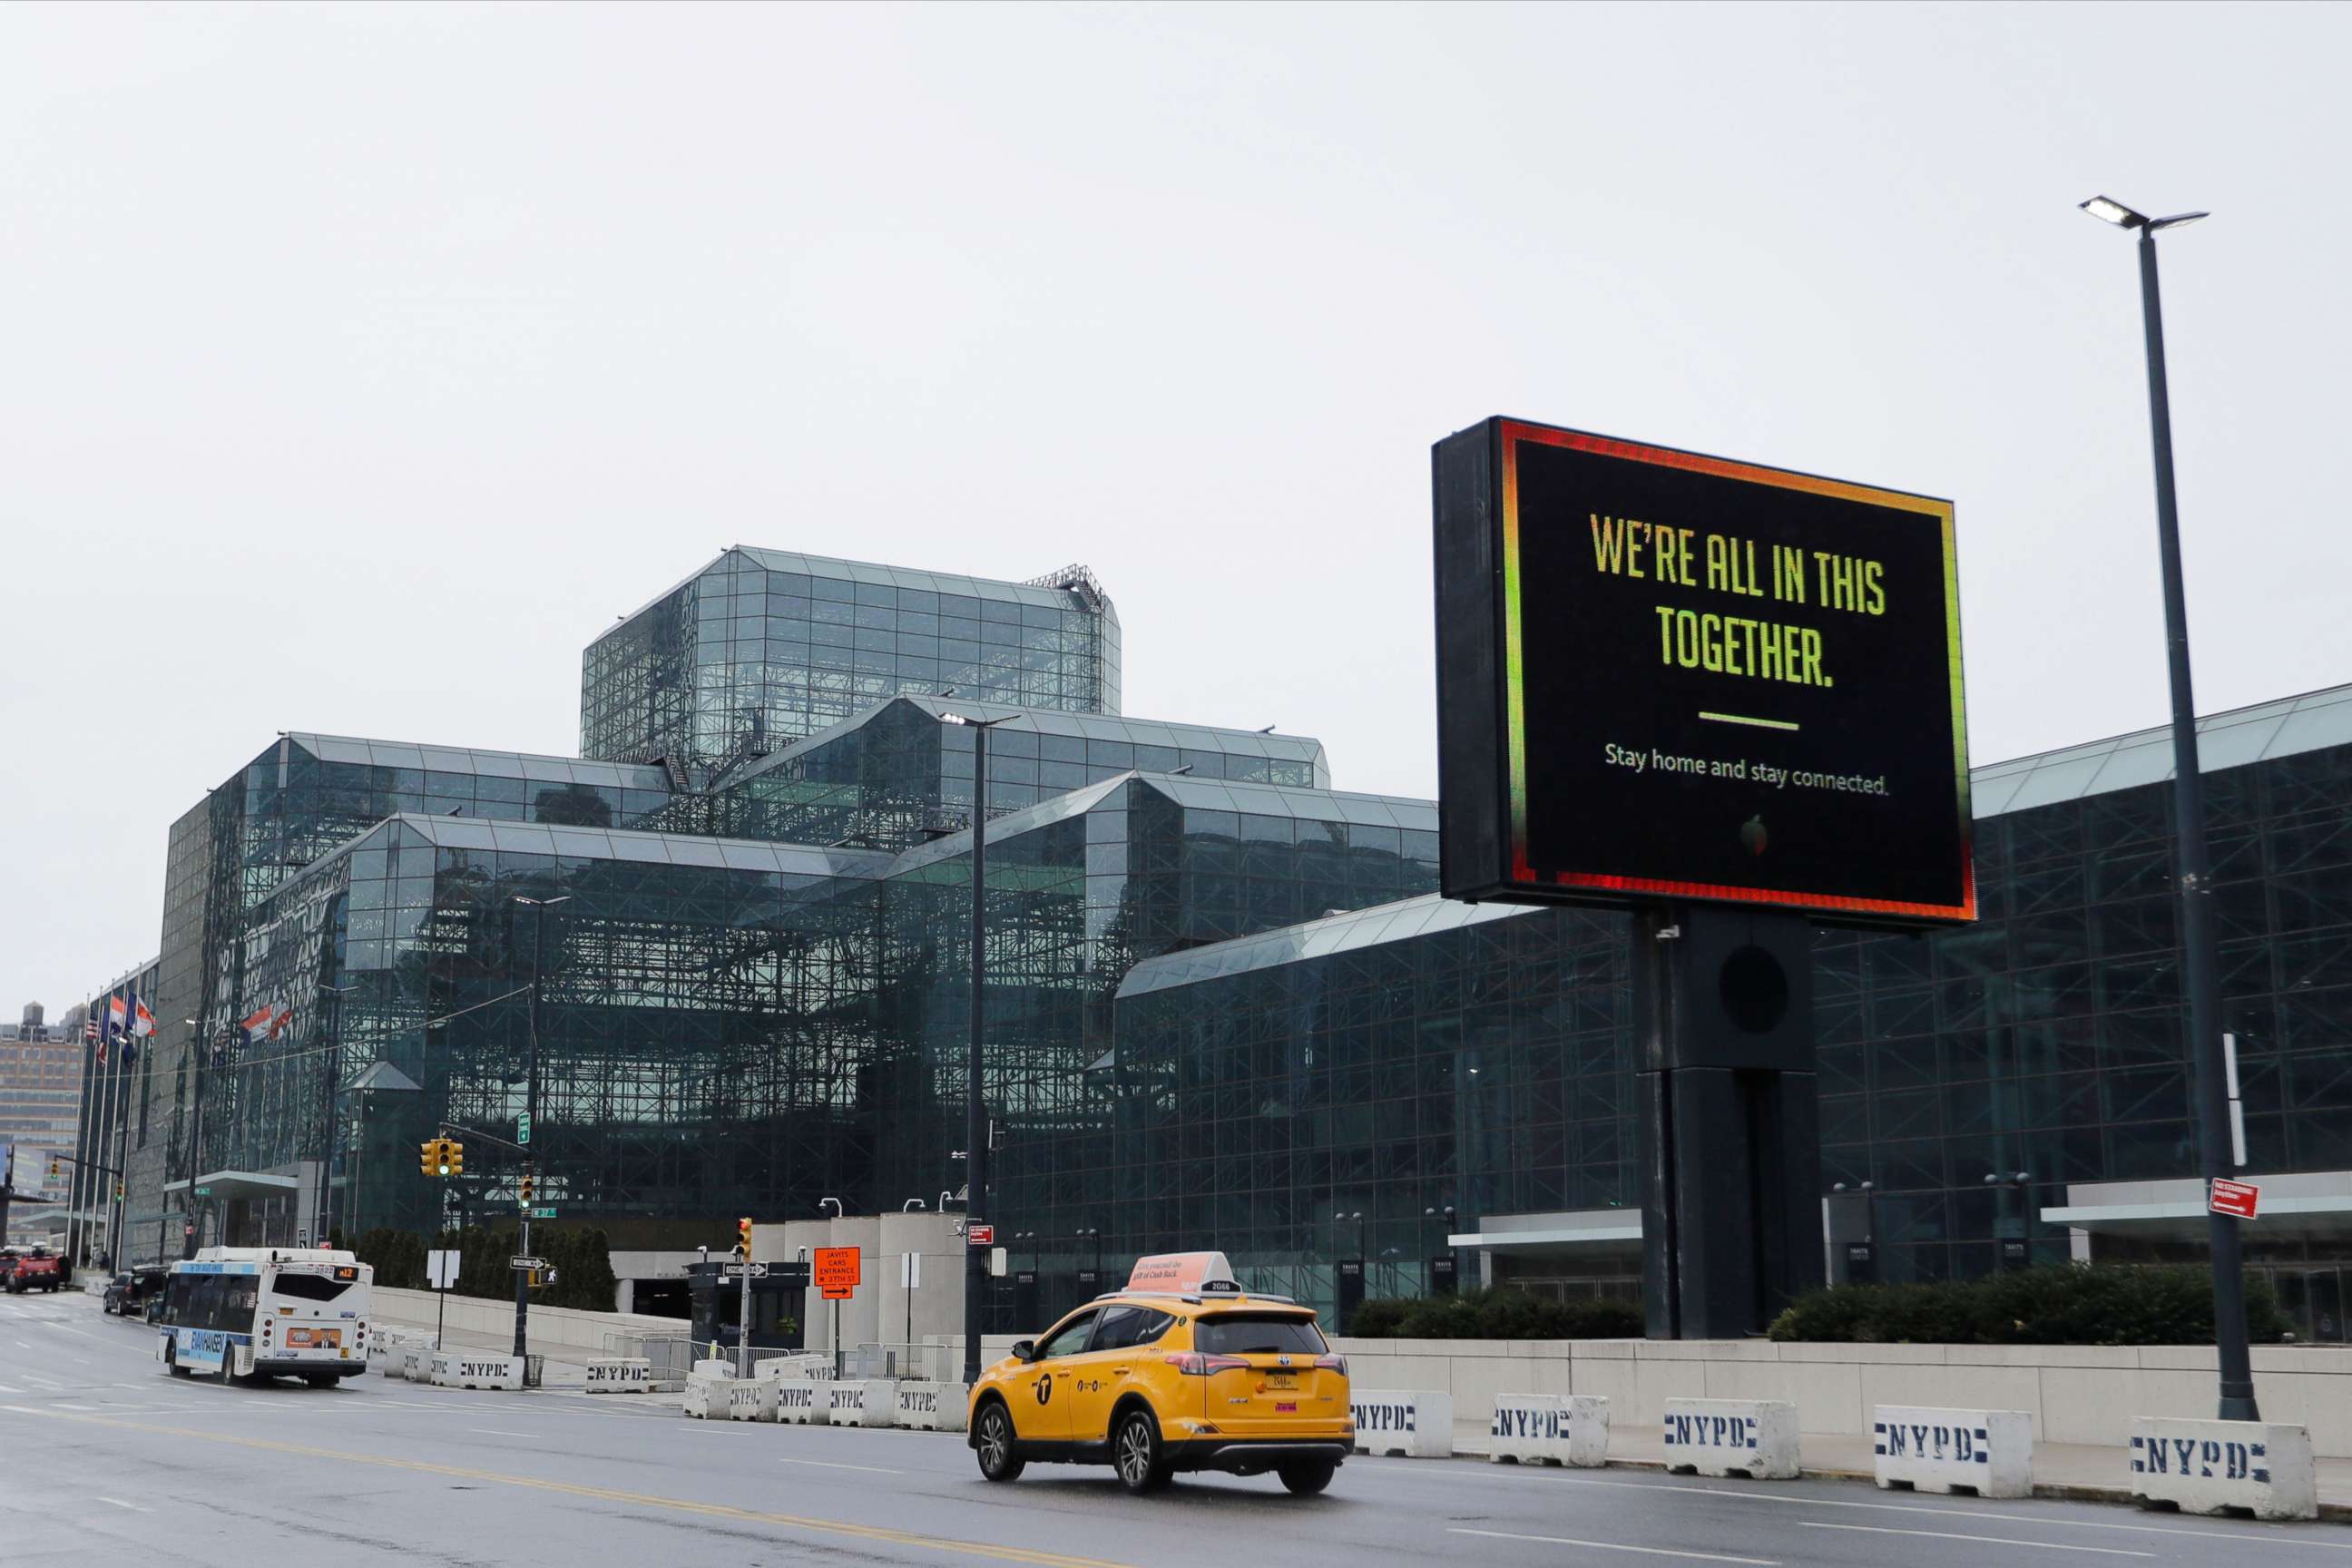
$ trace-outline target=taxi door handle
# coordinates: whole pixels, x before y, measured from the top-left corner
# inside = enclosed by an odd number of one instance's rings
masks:
[[[1117,1366],[1110,1369],[1112,1374],[1116,1376],[1125,1376],[1129,1373],[1130,1368],[1124,1366]]]

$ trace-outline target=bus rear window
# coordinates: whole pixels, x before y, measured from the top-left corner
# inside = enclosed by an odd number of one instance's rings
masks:
[[[270,1286],[272,1295],[287,1299],[317,1301],[331,1301],[350,1288],[350,1281],[338,1280],[317,1275],[280,1273]]]
[[[1194,1349],[1212,1354],[1285,1353],[1319,1355],[1326,1353],[1328,1347],[1312,1320],[1303,1316],[1239,1312],[1202,1315],[1194,1324]]]

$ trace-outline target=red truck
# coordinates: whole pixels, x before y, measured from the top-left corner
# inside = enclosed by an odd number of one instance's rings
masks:
[[[0,1281],[8,1294],[19,1294],[34,1289],[54,1292],[66,1284],[66,1272],[61,1259],[43,1247],[36,1247],[23,1252],[11,1248],[0,1253]]]

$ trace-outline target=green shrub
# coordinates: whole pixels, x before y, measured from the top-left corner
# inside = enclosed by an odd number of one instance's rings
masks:
[[[1769,1338],[1780,1342],[2145,1345],[2210,1343],[2213,1334],[2211,1271],[2205,1267],[2071,1263],[2012,1270],[1972,1279],[1907,1285],[1845,1285],[1809,1293],[1782,1312],[1769,1329]],[[2250,1336],[2258,1342],[2275,1342],[2288,1326],[2266,1281],[2255,1277],[2247,1282]]]
[[[1580,1299],[1563,1302],[1509,1287],[1429,1298],[1368,1301],[1360,1306],[1347,1330],[1349,1337],[1452,1340],[1639,1338],[1643,1331],[1643,1315],[1638,1304],[1613,1299]]]

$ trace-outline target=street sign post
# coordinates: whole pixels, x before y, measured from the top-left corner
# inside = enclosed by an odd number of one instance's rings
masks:
[[[2209,1206],[2210,1212],[2250,1220],[2257,1217],[2259,1185],[2214,1177],[2210,1184]]]
[[[747,1263],[731,1261],[723,1264],[725,1277],[758,1279],[765,1278],[768,1273],[768,1265],[762,1261]]]
[[[843,1368],[839,1301],[852,1298],[861,1280],[860,1253],[857,1247],[816,1247],[812,1256],[812,1279],[819,1288],[823,1299],[834,1302],[832,1336],[835,1377],[839,1376]]]
[[[526,1273],[543,1269],[549,1267],[547,1260],[541,1258],[520,1256],[509,1258],[509,1266],[512,1270]]]
[[[528,1145],[530,1142],[532,1125],[530,1111],[526,1110],[518,1114],[518,1131],[517,1142],[519,1145]]]
[[[552,1219],[558,1216],[556,1205],[539,1205],[528,1208],[524,1211],[527,1216],[535,1219]]]

